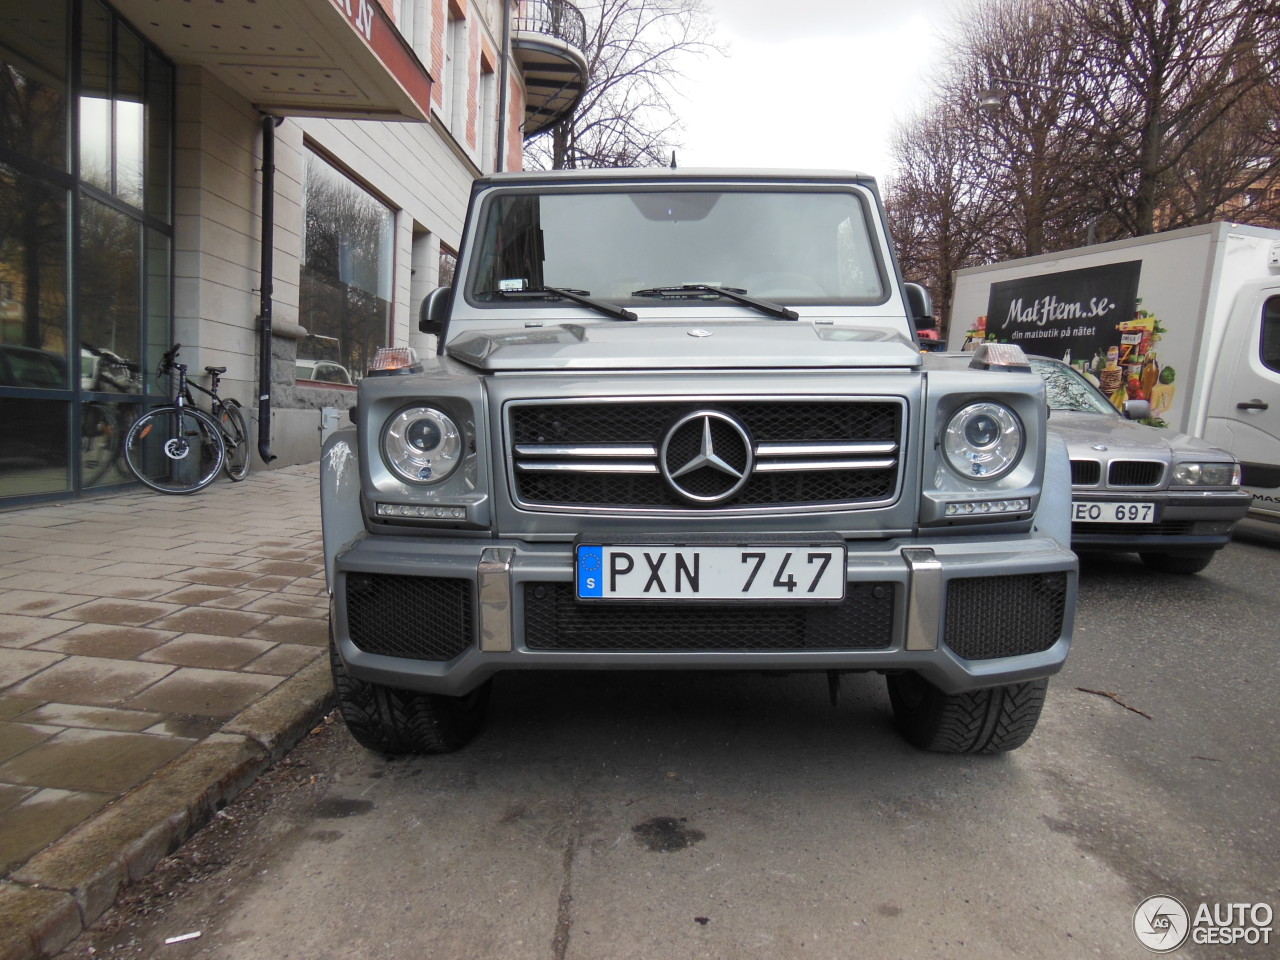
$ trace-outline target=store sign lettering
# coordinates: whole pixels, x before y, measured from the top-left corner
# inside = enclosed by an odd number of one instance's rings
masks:
[[[374,15],[373,4],[368,0],[334,0],[335,5],[344,10],[348,18],[362,36],[368,41],[372,41]]]
[[[1101,318],[1114,313],[1119,306],[1107,297],[1092,297],[1087,304],[1079,301],[1065,302],[1052,295],[1028,303],[1020,297],[1012,301],[1001,328],[1008,327],[1011,323],[1041,326],[1049,322]]]

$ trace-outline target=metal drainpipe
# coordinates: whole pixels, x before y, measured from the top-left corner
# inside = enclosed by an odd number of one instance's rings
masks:
[[[501,88],[499,94],[498,142],[495,157],[495,172],[503,172],[505,168],[505,154],[506,150],[509,74],[511,21],[512,13],[509,7],[509,0],[502,0],[501,7],[503,18],[503,47],[500,77]]]
[[[264,114],[262,118],[263,145],[262,171],[260,279],[259,345],[258,452],[263,462],[268,464],[276,458],[270,451],[271,417],[272,351],[272,297],[273,289],[275,129],[283,119]]]

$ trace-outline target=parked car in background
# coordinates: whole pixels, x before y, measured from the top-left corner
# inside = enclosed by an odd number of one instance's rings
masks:
[[[1192,437],[1135,421],[1150,414],[1145,401],[1128,401],[1127,415],[1119,413],[1093,382],[1065,362],[1032,356],[1030,364],[1046,383],[1050,431],[1065,439],[1072,464],[1072,546],[1075,551],[1137,552],[1146,565],[1165,572],[1188,574],[1200,572],[1230,539],[1232,528],[1248,511],[1252,496],[1240,487],[1241,467],[1231,453]]]
[[[296,359],[295,364],[295,376],[297,380],[302,380],[350,386],[354,384],[351,376],[347,368],[335,362],[323,360],[303,359]]]

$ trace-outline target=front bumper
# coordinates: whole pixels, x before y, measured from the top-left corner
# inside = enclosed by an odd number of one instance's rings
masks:
[[[1218,550],[1230,541],[1232,528],[1248,511],[1253,497],[1246,491],[1218,492],[1161,492],[1145,494],[1099,496],[1073,492],[1073,503],[1097,503],[1104,506],[1118,502],[1153,504],[1156,510],[1154,523],[1072,523],[1071,546],[1078,552],[1171,552],[1181,550]]]
[[[576,600],[573,595],[573,544],[498,540],[386,537],[364,534],[347,545],[335,559],[331,621],[338,651],[351,675],[369,682],[430,693],[463,695],[501,671],[539,669],[653,669],[915,671],[949,693],[1047,676],[1060,670],[1070,645],[1077,577],[1076,555],[1049,538],[847,542],[846,599],[835,605],[721,603],[708,601],[625,602]]]

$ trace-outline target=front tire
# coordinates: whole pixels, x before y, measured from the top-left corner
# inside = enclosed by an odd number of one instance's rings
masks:
[[[1144,564],[1154,570],[1172,574],[1189,575],[1198,573],[1207,568],[1213,558],[1215,551],[1196,551],[1178,554],[1170,554],[1143,552],[1140,557]]]
[[[134,476],[151,489],[168,494],[190,494],[211,484],[222,468],[226,451],[220,428],[210,415],[194,408],[167,406],[150,411],[133,423],[125,437],[125,461]]]
[[[1047,678],[948,695],[916,673],[889,674],[886,679],[896,724],[904,739],[918,748],[937,752],[959,754],[991,754],[1010,751],[1024,744],[1033,732],[1041,712],[1048,684]]]
[[[369,683],[353,677],[347,672],[331,635],[330,642],[330,664],[341,712],[352,737],[366,749],[388,755],[449,753],[462,747],[472,740],[483,724],[491,689],[489,682],[466,696],[458,697],[420,693]]]

